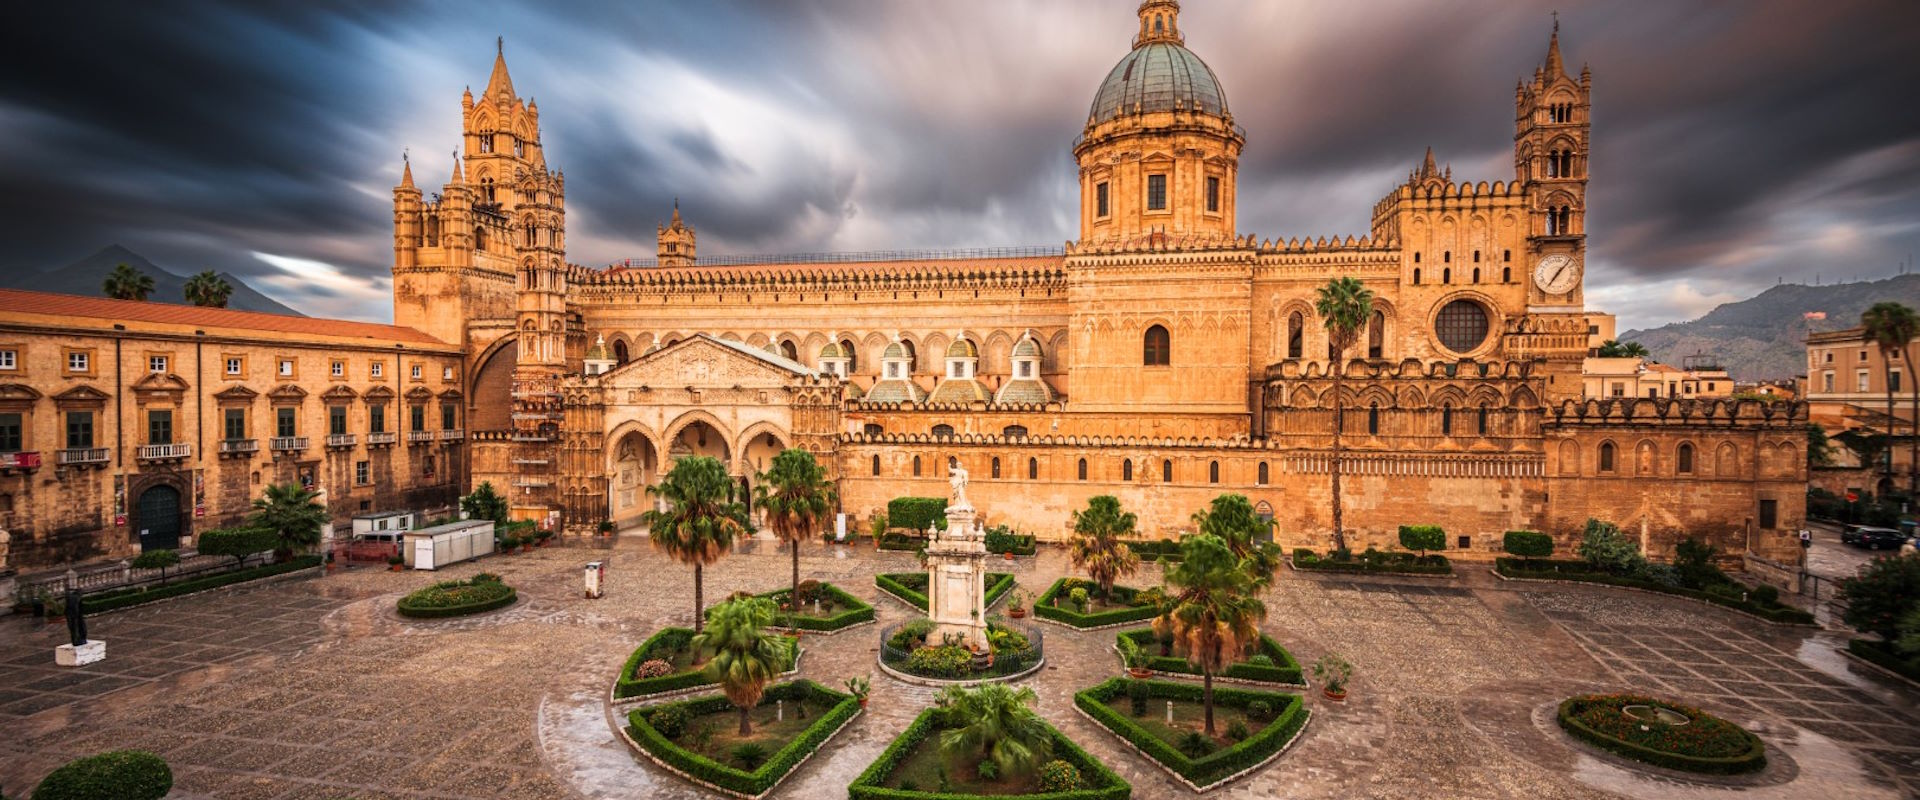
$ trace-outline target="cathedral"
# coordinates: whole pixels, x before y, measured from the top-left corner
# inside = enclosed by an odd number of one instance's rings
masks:
[[[1793,557],[1806,487],[1804,407],[1789,403],[1583,398],[1581,367],[1589,342],[1583,292],[1593,76],[1568,70],[1555,28],[1542,64],[1514,88],[1513,174],[1494,181],[1457,179],[1428,153],[1398,186],[1385,187],[1363,235],[1265,237],[1244,232],[1236,213],[1240,152],[1261,140],[1238,125],[1221,78],[1186,44],[1176,0],[1144,0],[1130,47],[1096,86],[1078,139],[1079,234],[1062,247],[775,258],[698,256],[696,228],[678,209],[657,231],[657,260],[591,268],[566,261],[566,178],[542,150],[539,106],[519,95],[499,54],[483,91],[460,99],[464,133],[449,180],[432,196],[416,186],[410,165],[394,192],[394,319],[466,353],[469,486],[488,480],[510,496],[515,514],[576,533],[632,525],[655,502],[646,492],[680,456],[716,456],[749,488],[777,452],[793,446],[813,451],[839,481],[841,510],[858,526],[897,496],[944,496],[949,458],[967,468],[984,521],[1060,540],[1091,495],[1117,495],[1148,536],[1175,536],[1214,495],[1242,492],[1273,520],[1282,546],[1329,547],[1333,469],[1341,470],[1347,535],[1354,547],[1391,547],[1400,524],[1441,524],[1458,552],[1491,556],[1506,530],[1549,531],[1566,549],[1590,516],[1616,522],[1660,558],[1683,536],[1707,537],[1727,552]],[[1376,308],[1353,349],[1336,353],[1313,304],[1319,287],[1349,275],[1373,292]],[[1332,448],[1337,390],[1344,448]]]

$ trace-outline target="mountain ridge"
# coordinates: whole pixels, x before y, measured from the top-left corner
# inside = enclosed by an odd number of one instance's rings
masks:
[[[1781,284],[1744,300],[1721,304],[1696,320],[1672,323],[1648,330],[1632,330],[1619,334],[1618,340],[1641,343],[1662,363],[1679,364],[1687,357],[1700,354],[1714,357],[1738,381],[1776,380],[1805,374],[1805,338],[1811,333],[1857,327],[1861,313],[1879,301],[1898,301],[1920,310],[1920,274],[1907,274],[1879,280],[1825,285]],[[1823,312],[1825,319],[1806,319],[1808,312]]]
[[[115,242],[69,264],[32,270],[0,270],[0,287],[97,297],[104,297],[103,282],[117,264],[123,263],[154,279],[154,289],[147,299],[151,301],[187,305],[184,292],[188,278],[168,270],[126,247]],[[218,276],[234,288],[226,306],[232,309],[280,314],[290,316],[306,316],[253,288],[243,280],[222,271]]]

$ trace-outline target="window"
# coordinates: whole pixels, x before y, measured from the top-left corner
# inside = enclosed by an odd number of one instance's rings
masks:
[[[423,379],[423,365],[415,364],[410,367],[410,379],[417,381]]]
[[[330,375],[335,378],[340,378],[345,376],[345,361],[336,360],[331,362],[330,367]]]
[[[1209,482],[1216,484],[1220,482],[1220,463],[1217,461],[1211,461],[1209,465]]]
[[[1898,370],[1892,370],[1889,375],[1889,384],[1888,389],[1892,392],[1898,392],[1902,391],[1902,373]],[[1713,384],[1708,383],[1708,391],[1713,391]]]
[[[493,134],[487,134],[479,137],[478,140],[480,151],[482,153],[493,153],[494,139]]]
[[[369,462],[363,460],[355,462],[355,481],[356,485],[366,485],[370,484],[370,477]]]
[[[442,429],[450,430],[458,428],[457,408],[455,404],[446,403],[441,405],[441,425]]]
[[[1133,480],[1133,467],[1130,460],[1122,460],[1122,479],[1129,482]]]
[[[296,409],[289,407],[281,407],[276,409],[276,437],[292,437],[297,436]]]
[[[1777,501],[1773,499],[1760,499],[1759,504],[1759,527],[1763,529],[1771,529],[1777,527]]]
[[[1147,200],[1148,210],[1165,210],[1167,201],[1166,194],[1166,175],[1162,174],[1148,175]]]
[[[1477,434],[1482,437],[1488,435],[1490,411],[1488,405],[1482,404],[1477,411]]]
[[[66,414],[66,447],[70,449],[79,449],[92,448],[94,444],[94,422],[93,411],[73,411]]]
[[[1470,535],[1461,535],[1457,537],[1457,548],[1463,550],[1470,549],[1472,540]]]
[[[1835,374],[1831,371],[1823,373],[1823,391],[1830,393],[1835,391]]]
[[[1377,435],[1379,432],[1379,407],[1377,402],[1369,404],[1367,419],[1367,427],[1369,435]]]
[[[921,475],[921,456],[915,455],[912,460],[912,472],[913,476],[917,477]]]
[[[425,410],[424,405],[415,404],[409,407],[409,419],[410,431],[418,432],[426,430],[425,421],[426,423]]]
[[[881,425],[874,423],[866,423],[863,427],[863,434],[869,437],[875,437],[883,434],[884,430]]]
[[[1170,364],[1170,334],[1164,326],[1156,324],[1147,329],[1143,338],[1143,363],[1148,366],[1166,366]]]
[[[943,424],[932,426],[931,435],[937,438],[950,438],[954,436],[955,431],[951,425]]]
[[[1218,212],[1220,208],[1220,177],[1209,176],[1206,180],[1206,211],[1211,212]]]
[[[347,408],[343,406],[331,406],[329,410],[329,434],[334,435],[343,435],[347,433]]]
[[[442,377],[443,381],[452,381],[455,377],[453,367],[447,366],[443,368],[443,373]],[[624,343],[616,343],[616,347],[624,350]]]
[[[75,373],[85,373],[90,372],[90,353],[86,351],[67,351],[67,371]]]
[[[1444,405],[1441,410],[1441,431],[1443,436],[1452,436],[1453,412],[1451,405]]]
[[[1481,277],[1481,273],[1478,268],[1474,268],[1471,273],[1471,283],[1477,284],[1480,283]]]
[[[1436,333],[1442,345],[1457,353],[1468,353],[1479,347],[1487,339],[1490,325],[1486,310],[1476,302],[1462,299],[1449,302],[1440,310],[1435,323]]]
[[[1022,361],[1017,364],[1017,376],[1021,378],[1028,378],[1032,377],[1031,369],[1033,364],[1028,361]]]
[[[224,428],[224,438],[228,440],[238,440],[247,438],[246,411],[240,408],[230,408],[223,411]]]
[[[148,410],[148,438],[146,442],[150,445],[169,444],[173,442],[172,410]]]
[[[1379,359],[1383,357],[1384,345],[1384,314],[1379,311],[1375,311],[1370,318],[1368,328],[1368,359]]]
[[[1077,474],[1078,480],[1085,481],[1088,477],[1088,464],[1086,458],[1080,458],[1077,464]]]
[[[1694,470],[1694,449],[1690,443],[1681,443],[1676,450],[1676,471],[1680,474],[1691,474]]]
[[[1870,374],[1868,370],[1863,369],[1857,371],[1856,378],[1856,391],[1861,392],[1865,392],[1869,391],[1870,379]]]
[[[990,463],[991,477],[997,479],[1001,477],[1001,461],[999,457],[993,457]]]
[[[163,374],[168,371],[168,356],[164,355],[151,355],[149,358],[149,372]]]
[[[385,433],[384,404],[369,404],[368,409],[369,433]]]
[[[1442,280],[1443,284],[1451,284],[1451,272],[1450,268],[1443,268],[1443,278]]]
[[[900,364],[896,363],[889,363],[887,366],[887,377],[892,378],[900,378]]]
[[[240,357],[227,357],[225,360],[225,374],[229,376],[237,376],[244,374],[244,358]]]
[[[277,372],[279,376],[286,377],[290,377],[295,375],[294,368],[296,362],[292,359],[283,359],[278,360]]]
[[[1007,438],[1023,438],[1029,435],[1028,429],[1020,425],[1012,425],[1003,428],[1002,435]]]
[[[5,413],[0,415],[0,452],[13,453],[23,449],[23,415],[18,413]]]
[[[1614,470],[1615,454],[1615,447],[1611,442],[1601,443],[1599,451],[1599,463],[1598,467],[1600,472],[1611,472]]]
[[[1304,326],[1302,314],[1297,311],[1290,314],[1287,325],[1287,357],[1295,359],[1301,358],[1303,353]]]
[[[1421,271],[1418,267],[1413,270],[1412,284],[1419,285],[1421,282]]]
[[[14,349],[0,349],[0,370],[13,371],[18,369],[18,351]]]
[[[1443,264],[1451,264],[1451,254],[1450,250],[1448,251],[1443,251]]]
[[[1028,476],[1029,480],[1037,480],[1038,475],[1037,458],[1030,458],[1028,465]]]
[[[1173,466],[1170,460],[1163,460],[1162,465],[1162,482],[1169,483],[1173,482]]]
[[[1096,185],[1096,217],[1104,218],[1110,215],[1109,183],[1103,181]]]
[[[880,458],[878,454],[871,456],[871,462],[870,466],[872,475],[877,477],[880,473]]]
[[[1502,267],[1502,277],[1501,279],[1503,283],[1512,283],[1511,271],[1511,267]]]
[[[1270,469],[1268,463],[1264,462],[1260,462],[1257,466],[1257,473],[1256,484],[1262,486],[1268,485],[1270,476]]]
[[[383,377],[383,362],[375,361],[370,363],[369,376],[376,379]]]

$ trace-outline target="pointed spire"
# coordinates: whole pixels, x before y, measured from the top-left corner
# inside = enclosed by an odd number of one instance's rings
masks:
[[[410,189],[415,188],[414,180],[411,172],[410,161],[410,153],[403,151],[403,176],[399,187]]]
[[[1440,174],[1437,166],[1432,147],[1428,146],[1426,152],[1423,164],[1415,174],[1415,180],[1421,180],[1436,177]]]
[[[502,101],[512,99],[515,95],[504,57],[503,36],[497,40],[497,50],[496,57],[488,83],[483,96]]]
[[[677,227],[682,224],[680,209],[677,196],[673,203],[673,210],[671,220],[671,226]]]
[[[1557,10],[1553,14],[1554,19],[1549,48],[1546,59],[1545,70],[1547,77],[1557,77],[1564,74],[1564,66],[1558,40],[1559,23]]]
[[[453,163],[452,174],[449,183],[451,185],[458,185],[463,183],[463,175],[460,164],[459,151],[456,149],[453,153]]]

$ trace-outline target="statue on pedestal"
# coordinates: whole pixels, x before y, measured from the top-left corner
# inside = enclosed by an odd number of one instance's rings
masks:
[[[947,531],[935,537],[930,531],[927,551],[929,616],[935,623],[937,635],[944,639],[952,635],[977,652],[984,652],[987,645],[984,601],[985,549],[975,511],[966,495],[969,473],[955,458],[950,457],[948,466],[951,491],[946,511]]]

